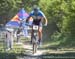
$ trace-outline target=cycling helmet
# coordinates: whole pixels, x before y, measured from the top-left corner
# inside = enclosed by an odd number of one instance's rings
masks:
[[[34,5],[33,8],[34,11],[38,11],[40,8],[36,5]]]

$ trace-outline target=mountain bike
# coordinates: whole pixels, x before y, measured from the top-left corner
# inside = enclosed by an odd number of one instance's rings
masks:
[[[32,28],[32,32],[33,30],[32,34],[32,38],[31,41],[32,39],[33,50],[33,54],[37,52],[38,39],[38,34],[39,26],[37,25],[33,25]]]

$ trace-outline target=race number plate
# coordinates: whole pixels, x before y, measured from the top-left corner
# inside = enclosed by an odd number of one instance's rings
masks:
[[[38,26],[37,25],[33,25],[33,30],[38,30]]]

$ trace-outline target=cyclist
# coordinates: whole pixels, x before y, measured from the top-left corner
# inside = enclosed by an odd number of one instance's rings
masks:
[[[45,26],[47,26],[47,20],[44,14],[39,8],[39,6],[38,8],[36,4],[35,6],[34,4],[33,9],[29,15],[29,16],[26,20],[27,23],[28,21],[32,16],[33,20],[32,25],[35,24],[33,25],[38,25],[39,27],[39,32],[38,30],[39,37],[39,41],[38,39],[39,44],[41,44],[42,38],[42,23],[44,19],[45,21]],[[32,35],[31,38],[32,40]],[[33,31],[32,32],[33,34]]]

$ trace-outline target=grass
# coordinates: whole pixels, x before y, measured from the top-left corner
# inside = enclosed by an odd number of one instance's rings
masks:
[[[60,41],[57,41],[57,42],[49,42],[47,43],[45,42],[45,43],[43,43],[43,47],[40,48],[42,50],[44,49],[44,50],[49,50],[45,53],[42,56],[42,59],[47,59],[47,58],[44,58],[44,56],[54,56],[54,57],[57,57],[57,56],[75,56],[75,52],[73,52],[73,51],[75,51],[75,48],[62,48],[61,49],[58,46],[60,42]],[[0,42],[0,59],[17,59],[17,57],[24,57],[26,55],[24,54],[26,50],[23,47],[22,45],[18,45],[18,44],[17,45],[15,41],[13,46],[14,46],[14,49],[12,49],[12,50],[8,51],[7,52],[4,50],[5,47],[3,42]],[[20,38],[22,43],[23,42],[24,43],[26,41],[30,40],[26,38],[26,39],[23,37]],[[62,51],[69,51],[61,54],[57,52],[62,52]],[[57,51],[59,49],[59,51]],[[56,51],[57,53],[55,53]],[[69,52],[72,51],[72,52]],[[52,51],[54,51],[52,52]],[[51,53],[52,52],[52,53]],[[54,53],[53,53],[54,52]]]
[[[4,42],[2,41],[0,41],[0,59],[16,59],[17,55],[18,56],[24,55],[23,54],[25,51],[25,49],[24,49],[22,44],[16,44],[16,42],[14,42],[13,49],[8,51],[5,50],[6,47]],[[24,38],[20,38],[23,39],[20,41],[24,42],[26,40]]]

